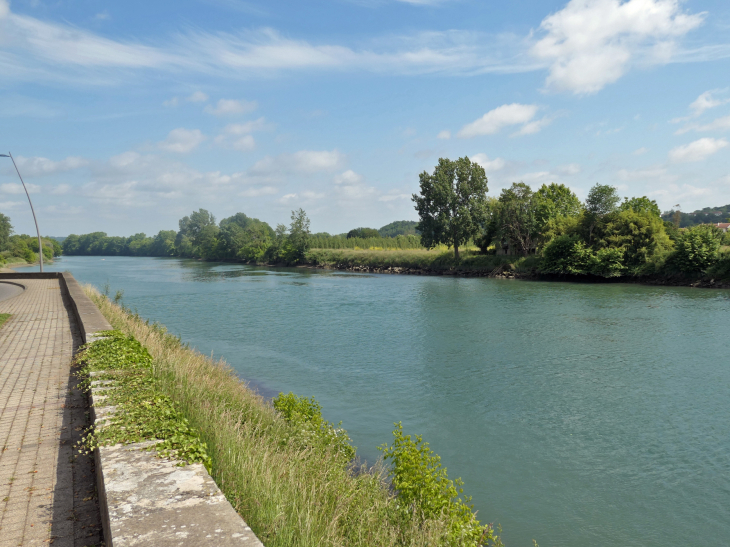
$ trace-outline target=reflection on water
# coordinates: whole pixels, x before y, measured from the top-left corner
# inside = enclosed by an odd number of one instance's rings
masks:
[[[71,271],[80,281],[124,290],[124,302],[143,316],[160,322],[204,353],[222,357],[266,397],[285,390],[319,398],[330,421],[343,421],[364,458],[376,458],[375,447],[389,440],[393,422],[401,420],[407,432],[424,434],[453,476],[462,476],[483,520],[501,523],[508,546],[530,545],[534,537],[542,547],[629,546],[658,547],[668,542],[691,545],[727,545],[730,537],[730,368],[727,341],[730,292],[617,284],[577,284],[458,278],[353,274],[305,269],[265,268],[170,259],[71,257],[60,260],[52,268]]]

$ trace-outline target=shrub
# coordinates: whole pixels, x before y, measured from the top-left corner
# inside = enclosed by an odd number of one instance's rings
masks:
[[[335,453],[342,457],[342,461],[346,464],[355,458],[356,448],[351,445],[351,440],[344,429],[340,427],[341,422],[335,426],[322,418],[321,406],[314,398],[300,397],[291,392],[287,394],[280,393],[273,401],[273,405],[286,421],[297,426],[295,430],[296,434],[283,441],[298,443],[302,448],[309,447],[324,449],[332,447]]]
[[[699,225],[687,229],[680,234],[676,243],[676,250],[672,258],[673,263],[682,271],[686,273],[698,273],[704,271],[717,262],[722,234],[717,227],[710,225]]]
[[[402,425],[399,421],[393,430],[394,440],[391,446],[384,445],[378,448],[383,452],[385,461],[392,460],[392,483],[397,492],[400,510],[404,518],[433,519],[445,517],[450,524],[449,541],[455,545],[471,544],[476,545],[502,545],[499,537],[495,535],[491,525],[483,526],[476,518],[468,496],[459,497],[463,492],[461,479],[449,480],[446,468],[442,467],[439,456],[432,451],[419,434],[414,440],[410,435],[404,435]]]
[[[589,272],[593,255],[591,249],[586,247],[585,243],[576,235],[562,235],[553,239],[544,249],[544,259],[539,270],[546,273],[575,274],[584,274]]]

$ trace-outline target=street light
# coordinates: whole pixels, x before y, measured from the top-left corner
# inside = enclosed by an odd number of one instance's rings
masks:
[[[13,157],[10,151],[7,155],[3,154],[0,154],[0,157],[8,157],[10,158],[21,181],[23,187],[28,198],[35,224],[37,233],[39,250],[40,270],[41,274],[43,271],[43,251],[41,238],[36,217],[30,196],[18,169]]]

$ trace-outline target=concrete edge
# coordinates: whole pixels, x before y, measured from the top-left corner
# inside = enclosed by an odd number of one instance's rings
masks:
[[[185,547],[230,546],[264,547],[261,542],[224,496],[203,465],[197,464],[180,467],[178,462],[156,457],[155,453],[146,450],[150,442],[103,448],[95,450],[96,477],[104,536],[107,547],[113,547],[117,537],[117,545],[147,544],[163,547],[176,545]],[[83,342],[88,343],[103,337],[103,332],[114,329],[70,273],[51,272],[40,274],[0,274],[0,279],[59,279],[80,329]],[[92,381],[90,407],[92,423],[99,425],[115,411],[113,407],[103,406],[104,383],[99,382],[95,388]],[[130,483],[136,486],[130,491],[124,491]]]
[[[224,547],[242,546],[259,547],[263,545],[225,497],[202,464],[182,465],[177,461],[160,458],[150,449],[158,440],[125,445],[103,446],[95,450],[97,478],[105,537],[107,547],[132,545]],[[114,414],[115,406],[105,406],[109,391],[114,389],[107,380],[93,380],[102,372],[92,373],[90,394],[91,414],[95,425],[100,426]]]

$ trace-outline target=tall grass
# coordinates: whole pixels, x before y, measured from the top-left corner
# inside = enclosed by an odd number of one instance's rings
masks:
[[[351,238],[347,238],[339,236],[321,236],[315,235],[310,238],[310,247],[324,249],[375,249],[384,250],[423,249],[420,236],[414,235],[401,235],[393,237]]]
[[[310,249],[306,256],[307,260],[314,264],[327,267],[343,266],[347,267],[360,266],[380,269],[399,268],[435,271],[451,271],[489,274],[497,268],[504,267],[520,272],[528,272],[536,269],[540,258],[533,257],[502,256],[481,254],[475,249],[465,249],[460,251],[460,257],[457,261],[452,251],[438,248],[431,250],[390,250],[324,249]]]
[[[178,338],[167,333],[164,328],[132,315],[88,285],[83,288],[115,328],[132,335],[148,349],[154,360],[153,370],[163,390],[177,405],[208,446],[212,462],[212,476],[235,508],[267,547],[380,546],[404,546],[445,545],[450,523],[444,518],[404,519],[381,467],[354,469],[343,466],[337,454],[319,451],[286,441],[293,437],[291,427],[262,397],[249,389],[222,360],[215,361],[182,344]]]

